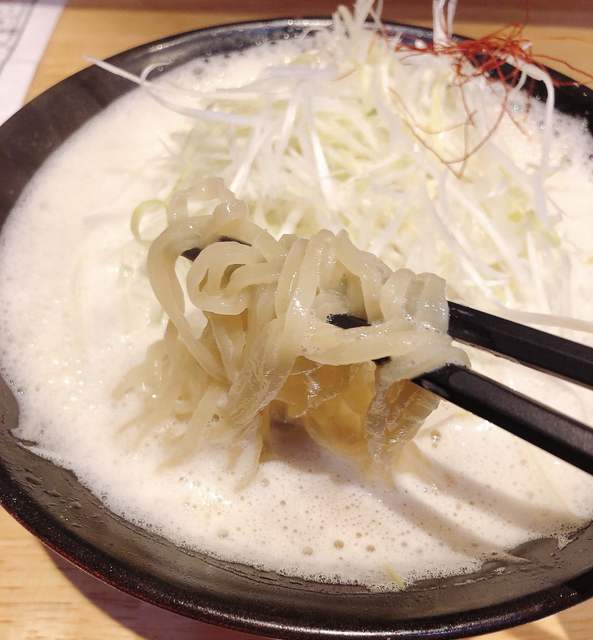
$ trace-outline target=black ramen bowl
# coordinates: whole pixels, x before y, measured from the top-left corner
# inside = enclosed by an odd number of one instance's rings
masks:
[[[491,562],[474,574],[418,582],[403,592],[373,593],[358,587],[314,583],[215,559],[199,552],[185,550],[114,515],[69,472],[33,454],[11,434],[19,418],[18,403],[4,381],[0,380],[0,504],[52,550],[105,582],[146,601],[178,613],[215,624],[281,638],[454,638],[487,632],[531,621],[578,603],[593,594],[593,525],[581,531],[569,545],[559,551],[555,540],[543,540],[523,545],[516,553],[530,562],[502,567]],[[3,223],[25,186],[49,155],[83,124],[133,87],[131,83],[96,68],[89,68],[55,85],[22,109],[0,128],[0,219]],[[329,25],[329,19],[278,20],[208,28],[164,39],[115,56],[110,61],[137,74],[148,64],[178,65],[196,58],[234,52],[264,42],[296,36],[310,29]],[[585,118],[593,132],[593,92],[574,84],[561,86],[557,92],[557,109]],[[430,31],[404,26],[405,38],[431,40]]]

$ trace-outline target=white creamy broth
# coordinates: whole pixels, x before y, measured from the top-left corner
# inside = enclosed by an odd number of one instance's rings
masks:
[[[371,486],[356,470],[310,442],[297,427],[279,426],[274,433],[274,445],[251,484],[239,492],[224,452],[204,452],[179,465],[164,467],[158,432],[141,439],[137,428],[120,428],[138,411],[134,397],[115,404],[111,393],[126,371],[141,360],[148,345],[162,335],[163,323],[142,272],[144,250],[132,241],[129,226],[131,212],[140,201],[164,195],[177,176],[165,161],[172,137],[189,130],[193,122],[156,104],[146,93],[135,89],[77,132],[38,172],[12,214],[0,238],[1,367],[17,394],[21,411],[18,436],[37,443],[35,451],[76,472],[77,477],[117,513],[184,546],[199,549],[220,557],[303,577],[387,587],[422,577],[468,571],[528,540],[552,534],[563,536],[593,517],[593,479],[482,420],[445,403],[428,419],[396,470],[394,487]],[[561,225],[565,243],[593,253],[593,234],[585,212],[593,198],[593,170],[586,160],[589,149],[581,125],[565,119],[558,122],[557,157],[570,149],[579,160],[549,181],[556,202],[570,213]],[[471,352],[474,367],[501,380],[583,420],[593,411],[593,394],[492,357]],[[293,53],[295,44],[287,43],[171,72],[178,83],[207,89],[238,84],[255,77],[260,69]],[[589,285],[592,267],[580,258],[573,266],[572,288],[579,318],[592,317],[593,296]],[[534,147],[504,125],[495,135],[510,137],[517,164],[526,165]],[[526,124],[536,131],[541,111],[535,104]],[[414,269],[431,268],[421,256],[415,256]],[[462,281],[449,283],[462,292]]]

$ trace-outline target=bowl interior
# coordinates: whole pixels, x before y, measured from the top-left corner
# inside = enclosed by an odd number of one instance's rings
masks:
[[[402,593],[371,593],[362,588],[313,583],[214,559],[204,554],[183,549],[114,515],[69,472],[31,453],[11,433],[18,423],[18,404],[4,381],[0,380],[0,503],[51,548],[96,576],[129,593],[182,614],[231,627],[287,638],[324,637],[454,637],[492,630],[531,620],[578,602],[593,593],[593,525],[582,531],[560,552],[555,541],[542,540],[524,545],[516,552],[532,562],[505,566],[491,562],[474,574],[419,582]],[[25,107],[0,128],[0,220],[1,225],[25,186],[42,163],[68,136],[115,99],[133,88],[129,82],[91,67],[58,84]],[[164,63],[179,65],[194,58],[236,51],[266,40],[282,39],[328,23],[325,18],[247,23],[200,30],[136,48],[112,58],[114,63],[138,74],[147,64]],[[586,87],[574,85],[559,88],[556,105],[561,111],[585,117],[593,133],[593,95]],[[430,39],[430,31],[405,26],[407,37]],[[545,95],[543,88],[535,86],[535,94]]]

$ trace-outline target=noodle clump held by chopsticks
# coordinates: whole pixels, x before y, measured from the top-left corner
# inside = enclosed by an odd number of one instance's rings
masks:
[[[168,438],[172,461],[184,459],[208,443],[227,447],[240,477],[248,480],[257,468],[272,423],[300,424],[315,442],[367,469],[389,476],[399,453],[438,404],[436,397],[409,381],[414,377],[449,362],[465,364],[468,360],[447,335],[448,315],[444,281],[431,274],[416,275],[407,269],[391,270],[374,255],[357,249],[343,232],[322,231],[307,240],[289,234],[277,239],[249,220],[247,208],[217,179],[207,179],[172,197],[165,230],[150,244],[147,266],[151,286],[168,319],[164,337],[149,347],[145,361],[128,373],[116,392],[121,395],[133,389],[144,394],[144,411],[134,422],[151,429],[173,419],[177,425]],[[346,315],[364,320],[368,325],[344,329],[330,324],[329,319]],[[190,203],[202,211],[210,207],[208,215],[190,213]]]

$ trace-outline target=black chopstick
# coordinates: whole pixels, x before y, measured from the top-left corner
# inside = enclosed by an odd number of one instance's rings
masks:
[[[472,345],[538,370],[593,389],[593,348],[496,316],[470,308],[454,302],[449,302],[449,335],[460,342]]]
[[[464,367],[455,365],[445,366],[417,377],[413,382],[460,407],[501,427],[513,434],[587,472],[593,475],[593,430],[588,426],[507,387],[489,378]]]
[[[413,378],[414,383],[529,442],[565,461],[593,475],[593,429],[578,421],[465,367],[450,364]],[[481,348],[544,372],[593,388],[593,349],[553,335],[449,301],[450,315],[449,334],[455,339]],[[337,314],[326,317],[329,323],[344,329],[369,325],[366,320],[347,314]],[[381,358],[376,364],[382,364],[390,358]]]

